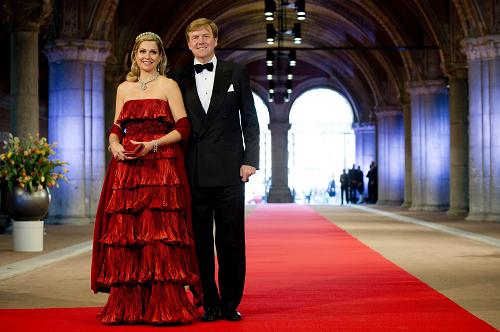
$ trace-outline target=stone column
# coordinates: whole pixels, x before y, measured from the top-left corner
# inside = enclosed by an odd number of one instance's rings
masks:
[[[468,96],[467,73],[465,70],[455,70],[449,78],[450,108],[450,205],[447,213],[453,215],[467,212],[469,207],[469,191],[468,160],[469,146],[468,123]]]
[[[353,129],[355,134],[356,156],[356,165],[361,166],[361,170],[363,171],[364,195],[366,198],[368,189],[367,185],[368,183],[366,175],[370,168],[369,167],[371,162],[376,160],[376,140],[375,125],[372,123],[353,123]]]
[[[10,78],[11,100],[10,128],[14,135],[25,137],[39,133],[39,64],[38,60],[39,52],[38,45],[39,29],[41,25],[45,24],[52,12],[51,2],[26,0],[27,1],[6,1],[2,8],[10,25],[11,37],[10,57],[11,65]]]
[[[62,185],[60,189],[54,191],[50,214],[51,219],[66,219],[62,222],[88,221],[94,219],[104,174],[105,160],[104,87],[105,61],[109,54],[110,44],[104,41],[84,40],[57,40],[44,49],[49,61],[49,141],[58,143],[57,149],[59,158],[69,163],[68,183]]]
[[[377,150],[378,172],[378,200],[377,204],[384,205],[399,205],[403,202],[404,194],[404,133],[403,114],[399,108],[395,107],[379,107],[376,109],[377,121],[377,142],[378,146]]]
[[[500,221],[500,78],[500,35],[490,35],[484,37],[463,39],[462,44],[467,57],[468,69],[469,103],[469,214],[466,220],[483,220]]]
[[[409,102],[405,102],[403,105],[404,137],[405,145],[405,173],[404,180],[405,178],[404,189],[404,201],[402,207],[408,208],[411,207],[412,201],[412,158],[411,135],[412,135],[411,128],[411,106]]]
[[[445,80],[430,80],[419,82],[409,82],[406,87],[411,96],[412,156],[412,201],[411,210],[422,210],[433,211],[447,209],[449,204],[450,131],[448,93]]]
[[[276,122],[270,122],[269,127],[271,132],[272,158],[272,175],[270,188],[267,201],[270,203],[288,203],[293,202],[292,196],[288,184],[288,132],[291,127],[290,123]]]

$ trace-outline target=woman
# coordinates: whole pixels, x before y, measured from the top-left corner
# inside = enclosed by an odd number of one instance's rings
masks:
[[[109,150],[114,156],[106,175],[96,218],[92,267],[92,288],[95,292],[102,291],[110,293],[107,303],[98,315],[98,319],[105,324],[135,323],[168,324],[190,323],[197,315],[197,309],[189,299],[185,289],[186,285],[195,286],[199,280],[192,237],[189,190],[180,142],[189,136],[189,126],[180,91],[175,81],[165,78],[166,57],[160,37],[151,32],[144,32],[136,38],[131,57],[132,65],[126,81],[120,84],[117,90],[115,121],[109,137]]]

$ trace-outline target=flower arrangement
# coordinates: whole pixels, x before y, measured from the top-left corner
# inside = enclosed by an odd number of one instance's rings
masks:
[[[37,191],[47,187],[59,187],[58,181],[61,180],[67,181],[65,174],[69,171],[63,167],[67,163],[57,159],[50,158],[50,156],[55,154],[55,144],[48,144],[46,137],[32,136],[25,138],[15,137],[11,134],[8,140],[3,142],[3,153],[0,154],[0,178],[7,182],[10,191],[16,185],[25,188],[31,192]]]

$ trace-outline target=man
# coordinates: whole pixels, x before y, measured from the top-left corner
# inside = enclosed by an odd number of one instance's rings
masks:
[[[368,202],[372,204],[375,204],[377,200],[377,174],[376,165],[375,161],[372,161],[370,165],[370,169],[367,174],[368,180]]]
[[[349,196],[349,200],[352,204],[356,204],[358,200],[357,195],[357,188],[358,180],[356,168],[355,164],[354,163],[352,167],[348,172],[348,177],[350,181],[349,185],[349,189],[350,193]]]
[[[194,62],[172,75],[179,85],[182,92],[187,113],[191,123],[191,137],[186,156],[186,165],[191,187],[194,237],[202,287],[204,313],[201,320],[209,322],[223,318],[233,321],[240,320],[241,316],[237,309],[243,294],[246,267],[245,254],[244,213],[244,183],[257,171],[259,159],[259,129],[258,120],[248,76],[243,66],[218,59],[215,55],[215,50],[218,40],[218,27],[210,20],[201,18],[192,22],[186,29],[187,44],[194,56]],[[219,268],[218,273],[218,288],[215,279],[214,238],[213,226],[215,221],[215,243]]]
[[[349,184],[348,174],[346,173],[346,169],[343,169],[343,173],[340,175],[340,179],[339,181],[341,185],[341,205],[343,205],[344,201],[344,195],[345,193],[346,203],[349,203],[349,197],[348,182]]]

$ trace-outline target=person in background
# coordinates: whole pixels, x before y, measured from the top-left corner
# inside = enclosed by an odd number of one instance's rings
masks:
[[[348,174],[346,173],[346,169],[344,169],[342,175],[341,173],[339,181],[341,185],[341,205],[345,204],[344,203],[344,196],[346,199],[346,203],[349,203],[349,183]]]
[[[332,200],[336,195],[336,188],[335,177],[333,174],[332,177],[328,184],[327,191],[328,195]]]
[[[368,202],[374,205],[377,201],[378,188],[377,187],[377,167],[375,161],[371,161],[370,168],[366,176],[368,179]]]

